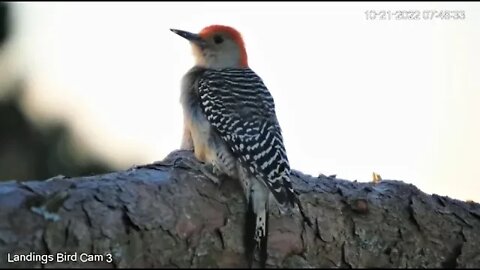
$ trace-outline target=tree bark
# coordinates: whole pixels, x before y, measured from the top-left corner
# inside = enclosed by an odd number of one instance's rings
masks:
[[[70,178],[58,177],[43,181],[16,182],[11,181],[0,184],[0,268],[31,267],[247,267],[243,247],[243,232],[245,201],[239,183],[228,178],[218,187],[197,170],[184,164],[188,160],[196,162],[190,151],[174,151],[161,162],[103,175]],[[311,222],[310,226],[297,208],[291,214],[281,215],[275,208],[271,209],[269,230],[267,267],[337,267],[346,268],[369,267],[426,267],[430,268],[445,267],[480,267],[480,205],[434,195],[427,195],[413,186],[399,181],[384,180],[378,183],[360,183],[320,176],[314,178],[294,170],[292,181],[302,203],[305,215]]]

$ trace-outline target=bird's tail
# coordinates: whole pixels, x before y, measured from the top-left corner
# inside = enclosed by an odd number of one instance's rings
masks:
[[[248,208],[246,214],[246,231],[245,235],[246,251],[247,260],[250,268],[252,268],[254,262],[257,261],[259,262],[259,267],[265,268],[267,256],[267,247],[268,225],[268,212],[267,208],[257,209],[256,213],[254,205],[254,200],[250,199],[249,201]]]

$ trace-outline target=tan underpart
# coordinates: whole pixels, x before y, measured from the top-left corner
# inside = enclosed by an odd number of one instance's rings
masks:
[[[194,150],[194,146],[192,137],[189,126],[187,123],[186,118],[184,118],[184,124],[182,140],[180,148],[182,150]]]
[[[200,123],[192,122],[189,117],[185,116],[184,125],[184,134],[183,139],[182,146],[188,146],[192,144],[195,156],[199,161],[210,164],[214,163],[215,159],[215,154],[214,150],[209,147],[208,142],[209,131],[209,127],[205,126]]]

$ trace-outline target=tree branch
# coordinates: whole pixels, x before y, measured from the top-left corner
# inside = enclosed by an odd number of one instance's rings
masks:
[[[185,160],[195,161],[193,155],[187,151],[174,151],[161,162],[103,175],[71,178],[55,178],[44,181],[17,182],[11,181],[0,184],[0,267],[133,267],[246,267],[243,245],[243,230],[245,203],[239,184],[229,178],[219,188],[196,170],[183,165]],[[271,210],[267,266],[282,267],[480,267],[480,205],[423,193],[415,187],[399,181],[384,180],[377,184],[353,182],[325,177],[313,177],[294,171],[292,182],[299,195],[306,214],[313,224],[308,225],[297,210],[291,215],[281,215],[275,210]],[[29,254],[34,261],[8,262]],[[94,259],[86,255],[98,255],[95,262],[80,262],[86,259]],[[68,262],[60,262],[66,255],[71,255]]]

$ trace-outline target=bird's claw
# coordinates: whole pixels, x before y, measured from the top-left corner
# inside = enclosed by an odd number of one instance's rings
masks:
[[[215,184],[220,187],[222,181],[220,179],[217,175],[218,170],[219,169],[214,166],[202,163],[198,161],[186,160],[182,160],[183,165],[184,165],[188,167],[193,170],[199,171],[200,172]]]
[[[214,166],[203,164],[199,166],[201,172],[210,180],[215,184],[218,186],[220,186],[222,182],[222,181],[218,175],[219,169]]]

